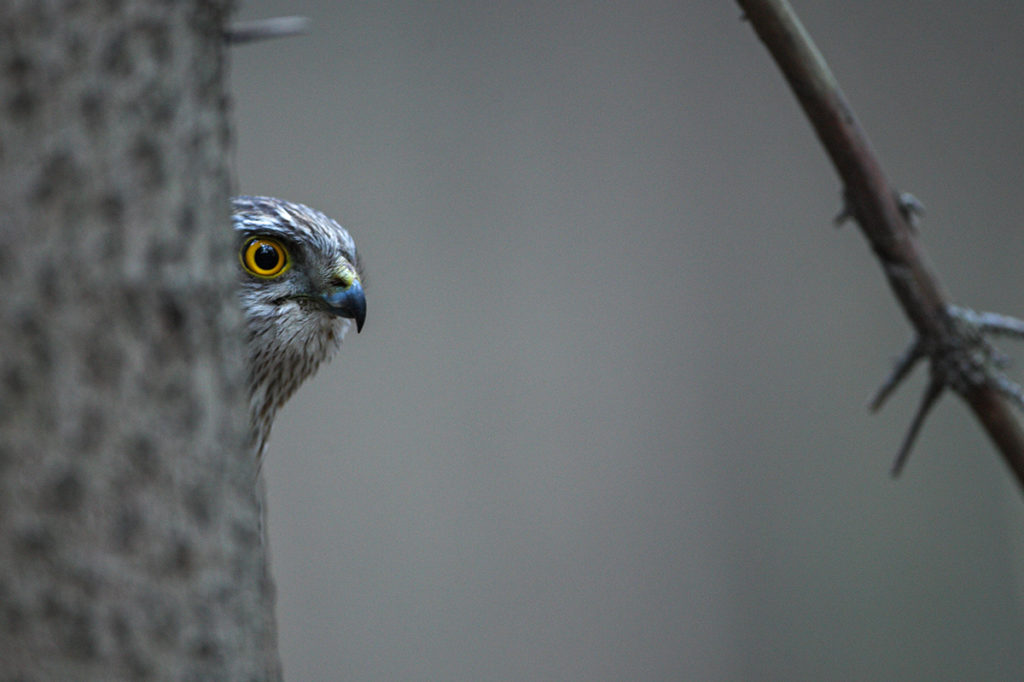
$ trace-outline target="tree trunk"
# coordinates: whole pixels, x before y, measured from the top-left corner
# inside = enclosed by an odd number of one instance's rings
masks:
[[[222,31],[226,8],[223,0],[90,2],[70,0],[7,0],[0,4],[0,679],[41,680],[189,679],[194,680],[272,680],[280,677],[273,620],[273,594],[260,537],[253,460],[247,449],[244,353],[229,213],[228,135]]]

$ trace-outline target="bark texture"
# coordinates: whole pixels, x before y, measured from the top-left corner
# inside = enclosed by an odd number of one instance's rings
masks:
[[[229,214],[228,136],[222,32],[225,2],[9,0],[0,4],[0,357],[0,680],[260,680],[280,678],[272,613],[273,593],[261,544],[252,457],[248,452],[243,352]]]

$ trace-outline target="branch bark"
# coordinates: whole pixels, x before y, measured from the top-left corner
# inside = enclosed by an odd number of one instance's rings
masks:
[[[931,361],[933,379],[957,391],[969,405],[1024,491],[1024,433],[1009,405],[971,356],[975,341],[950,313],[950,300],[926,256],[898,192],[892,186],[838,84],[822,56],[786,0],[736,0],[756,32],[783,73],[840,176],[844,186],[845,210],[855,219],[877,257],[893,293],[917,333],[920,346]]]
[[[0,5],[0,406],[0,678],[24,680],[97,680],[146,679],[279,680],[272,590],[260,537],[253,459],[248,449],[244,353],[229,213],[228,133],[223,34],[227,2],[128,0],[116,3],[14,0]]]

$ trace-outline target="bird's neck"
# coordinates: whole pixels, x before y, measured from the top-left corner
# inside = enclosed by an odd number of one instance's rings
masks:
[[[276,413],[302,384],[315,373],[319,366],[333,355],[349,325],[347,320],[336,318],[325,318],[321,327],[316,333],[282,335],[268,329],[267,325],[249,325],[249,341],[250,425],[254,448],[261,459]]]

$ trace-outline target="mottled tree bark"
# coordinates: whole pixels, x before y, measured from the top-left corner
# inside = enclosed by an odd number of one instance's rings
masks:
[[[248,453],[243,341],[235,292],[235,266],[229,217],[228,135],[222,36],[225,2],[7,0],[0,4],[0,680],[112,680],[125,679],[260,680],[280,678],[272,613],[273,594],[261,545],[252,456]]]

